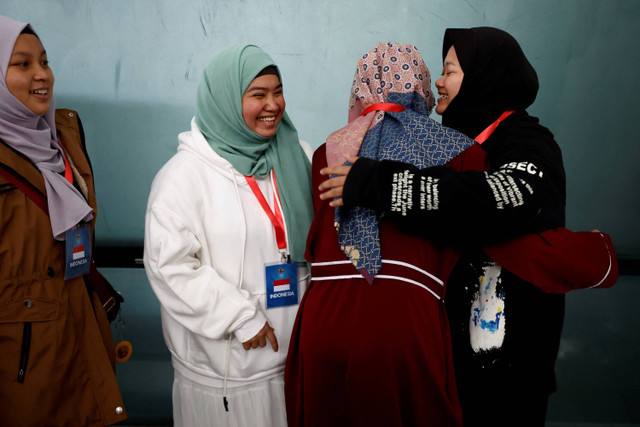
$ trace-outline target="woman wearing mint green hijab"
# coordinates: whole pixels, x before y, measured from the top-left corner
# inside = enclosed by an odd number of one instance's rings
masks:
[[[296,130],[286,112],[280,73],[273,60],[257,46],[237,45],[218,51],[205,69],[197,92],[196,115],[191,124],[191,130],[180,134],[178,151],[154,179],[148,203],[145,233],[145,267],[152,287],[161,304],[164,335],[174,366],[173,404],[175,425],[230,425],[275,426],[286,425],[283,389],[283,371],[299,298],[306,288],[308,273],[304,258],[305,241],[312,216],[312,201],[310,183],[310,146],[299,140]]]

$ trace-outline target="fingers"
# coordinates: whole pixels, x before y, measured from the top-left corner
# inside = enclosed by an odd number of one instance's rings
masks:
[[[319,189],[323,192],[318,195],[321,200],[330,199],[337,199],[331,201],[330,205],[334,207],[343,205],[342,197],[343,193],[343,188],[346,177],[342,176],[338,176],[327,180],[320,184]]]
[[[335,198],[335,199],[330,201],[329,204],[331,207],[335,207],[344,206],[344,203],[342,198],[341,197],[339,198]]]
[[[334,176],[332,175],[342,176],[346,176],[349,172],[351,168],[351,166],[341,165],[337,165],[333,166],[329,166],[324,168],[320,170],[320,174],[323,175]]]
[[[321,169],[320,174],[323,175],[333,176],[326,180],[319,185],[319,189],[321,192],[319,196],[320,200],[333,199],[328,204],[333,207],[344,206],[343,199],[342,199],[344,184],[347,176],[352,166],[338,165],[340,166],[331,166]],[[347,156],[347,159],[354,164],[358,157],[352,156]]]
[[[319,185],[319,189],[322,191],[328,190],[334,188],[341,188],[343,187],[346,180],[346,176],[335,176],[337,177],[330,178],[324,181]]]
[[[269,328],[271,329],[267,332],[266,338],[270,341],[273,351],[276,352],[278,351],[278,344],[276,336],[273,328]]]
[[[270,343],[274,351],[278,351],[278,346],[277,339],[274,332],[274,329],[266,322],[264,326],[258,334],[249,340],[242,343],[243,348],[246,350],[255,349],[259,347],[265,347],[267,343],[267,339]]]
[[[257,348],[260,342],[261,336],[264,340],[264,331],[266,326],[267,328],[268,324],[269,323],[265,323],[265,326],[252,338],[242,343],[243,348],[246,350],[254,349]]]
[[[346,176],[349,172],[352,166],[353,165],[334,165],[332,166],[328,166],[320,170],[320,175],[341,175]],[[349,162],[353,164],[358,160],[358,156],[351,156],[347,155],[346,157]]]
[[[246,350],[254,349],[258,347],[259,343],[259,338],[257,337],[255,337],[243,343],[242,344],[243,348]],[[264,347],[264,345],[261,346]]]
[[[319,195],[320,199],[323,200],[338,197],[342,197],[344,187],[342,186],[338,186],[340,187],[336,187],[330,188],[323,192]]]

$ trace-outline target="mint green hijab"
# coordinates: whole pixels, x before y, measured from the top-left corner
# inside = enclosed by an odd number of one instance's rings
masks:
[[[255,45],[234,45],[217,52],[206,67],[197,91],[196,112],[196,123],[208,142],[216,153],[230,162],[234,168],[244,175],[266,177],[272,168],[275,173],[288,233],[291,259],[298,262],[304,261],[305,244],[313,213],[310,173],[311,165],[299,142],[298,133],[285,111],[274,136],[269,138],[258,135],[247,126],[242,116],[242,96],[254,78],[266,67],[276,65],[269,55]]]

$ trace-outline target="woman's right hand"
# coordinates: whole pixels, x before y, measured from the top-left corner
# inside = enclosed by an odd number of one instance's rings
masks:
[[[267,340],[271,343],[272,348],[274,352],[278,352],[278,344],[277,339],[275,335],[274,330],[266,321],[264,326],[258,333],[258,334],[249,340],[242,343],[244,349],[247,350],[254,349],[260,347],[265,347]]]
[[[319,197],[321,200],[328,199],[334,199],[328,204],[333,207],[344,206],[343,199],[342,199],[344,184],[346,182],[346,178],[351,168],[351,165],[337,165],[326,167],[320,170],[321,175],[333,176],[322,182],[319,187],[320,193]],[[358,160],[358,156],[347,156],[347,160],[352,164]]]

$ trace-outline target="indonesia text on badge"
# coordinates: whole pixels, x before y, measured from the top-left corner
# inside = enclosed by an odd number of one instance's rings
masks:
[[[91,254],[91,247],[90,234],[88,225],[84,225],[66,232],[66,256],[65,279],[76,277],[81,275],[88,274],[90,266]]]
[[[286,306],[298,304],[297,263],[286,263],[282,264],[270,265],[265,267],[266,283],[267,287],[266,298],[266,308],[270,308]]]

